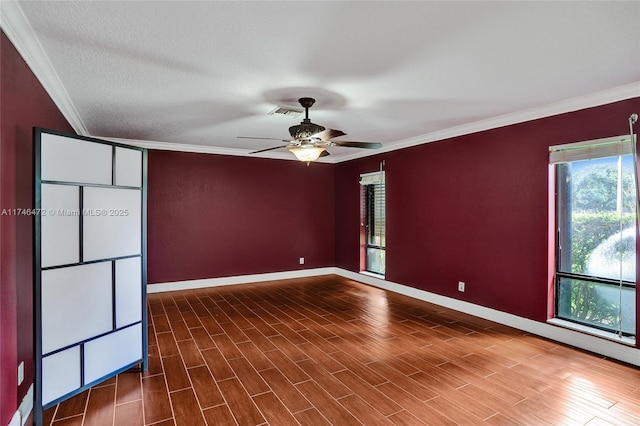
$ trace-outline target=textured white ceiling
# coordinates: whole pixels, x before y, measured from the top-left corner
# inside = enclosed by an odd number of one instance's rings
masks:
[[[380,141],[386,150],[553,113],[601,102],[640,96],[640,2],[536,2],[360,2],[136,1],[115,2],[20,1],[2,3],[3,27],[79,133],[96,137],[129,139],[140,145],[241,154],[275,145],[268,141],[236,139],[240,136],[288,138],[288,128],[302,119],[267,115],[276,105],[297,106],[297,98],[310,95],[318,100],[310,112],[312,122],[347,132],[346,140]],[[331,148],[333,162],[355,157],[371,151],[348,148]],[[274,151],[260,155],[292,159],[289,153]]]

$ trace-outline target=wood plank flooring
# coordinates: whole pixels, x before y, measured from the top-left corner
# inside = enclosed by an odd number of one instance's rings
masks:
[[[310,278],[148,295],[149,319],[149,370],[143,374],[127,372],[45,411],[46,426],[95,425],[179,425],[405,425],[640,425],[640,370],[504,326],[335,276]]]

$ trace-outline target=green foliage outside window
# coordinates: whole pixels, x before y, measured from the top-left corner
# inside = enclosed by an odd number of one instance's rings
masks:
[[[572,264],[570,272],[580,274],[586,273],[590,254],[594,251],[596,247],[605,241],[606,239],[620,231],[620,215],[615,212],[601,212],[597,213],[576,213],[572,214],[571,257]],[[623,229],[633,226],[635,219],[635,214],[623,214],[622,219]]]
[[[578,280],[562,280],[559,290],[559,307],[563,316],[567,316],[581,322],[617,329],[621,320],[619,301],[617,297],[606,297],[606,288],[594,282]],[[620,228],[620,215],[614,212],[604,213],[579,213],[572,216],[572,272],[582,274],[586,272],[590,254],[599,245],[612,235],[618,233]],[[634,225],[635,215],[627,214],[623,216],[623,229]],[[631,322],[635,318],[626,318],[624,322]]]
[[[617,164],[613,162],[576,168],[568,182],[571,189],[570,218],[570,264],[570,272],[579,275],[593,275],[589,268],[589,260],[595,250],[609,238],[623,230],[635,227],[635,185],[633,176],[628,169],[623,172],[619,183]],[[635,300],[633,288],[625,288],[622,295],[616,287],[587,280],[561,278],[558,287],[558,313],[561,317],[570,318],[583,323],[614,330],[620,329],[628,334],[635,334]],[[616,244],[611,257],[636,255],[633,241],[622,240],[622,245]],[[620,182],[622,188],[620,204],[618,198],[618,187]],[[569,264],[564,264],[564,270],[569,269]],[[604,278],[615,278],[610,275]]]
[[[572,208],[574,212],[615,212],[617,209],[617,196],[618,174],[617,168],[611,165],[598,165],[598,166],[586,168],[582,174],[577,174],[574,178],[576,182],[573,188],[574,195]],[[633,213],[635,209],[634,182],[633,175],[626,171],[622,177],[622,211]]]

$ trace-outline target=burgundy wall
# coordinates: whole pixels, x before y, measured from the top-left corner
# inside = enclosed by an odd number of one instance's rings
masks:
[[[1,118],[0,143],[0,209],[33,208],[33,160],[32,127],[36,126],[69,132],[73,130],[6,36],[2,31],[0,43],[0,59],[2,72],[0,78],[0,114]],[[0,424],[7,424],[17,409],[33,380],[32,263],[32,217],[3,215],[0,218],[0,255],[1,260],[0,279],[0,363],[1,367],[0,384]],[[25,361],[25,381],[17,389],[17,366],[20,361]]]
[[[548,146],[627,133],[629,114],[640,111],[640,99],[635,99],[473,134],[334,165],[317,163],[308,167],[301,162],[161,151],[149,152],[148,231],[148,282],[154,283],[334,266],[359,271],[359,174],[378,170],[380,161],[385,159],[387,175],[387,280],[541,321],[546,319],[547,278]],[[0,216],[0,405],[0,424],[7,424],[32,381],[32,222],[30,217]],[[1,70],[0,209],[32,207],[32,126],[39,126],[69,132],[73,130],[3,33],[0,48]],[[18,360],[26,361],[25,383],[16,391]],[[455,291],[459,280],[467,281],[466,293]],[[307,264],[297,264],[303,255]]]
[[[302,162],[165,151],[149,151],[148,213],[148,282],[153,283],[294,270],[330,266],[334,266],[334,177],[332,164],[313,163],[308,167]],[[305,257],[305,265],[299,265],[299,257]]]
[[[381,159],[386,161],[387,227],[387,253],[386,278],[391,281],[540,321],[547,320],[548,146],[618,135],[628,134],[628,118],[631,113],[640,111],[640,98],[629,100],[427,144],[336,165],[336,265],[354,271],[358,271],[359,205],[358,174],[375,170]],[[466,293],[457,292],[457,281],[466,281]]]

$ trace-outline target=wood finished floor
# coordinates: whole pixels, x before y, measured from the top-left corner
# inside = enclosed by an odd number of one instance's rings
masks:
[[[312,278],[155,294],[149,294],[149,370],[143,374],[127,372],[45,411],[45,425],[134,425],[242,425],[475,425],[479,424],[506,425],[640,425],[640,370],[475,317],[452,311],[339,277],[327,276]]]

